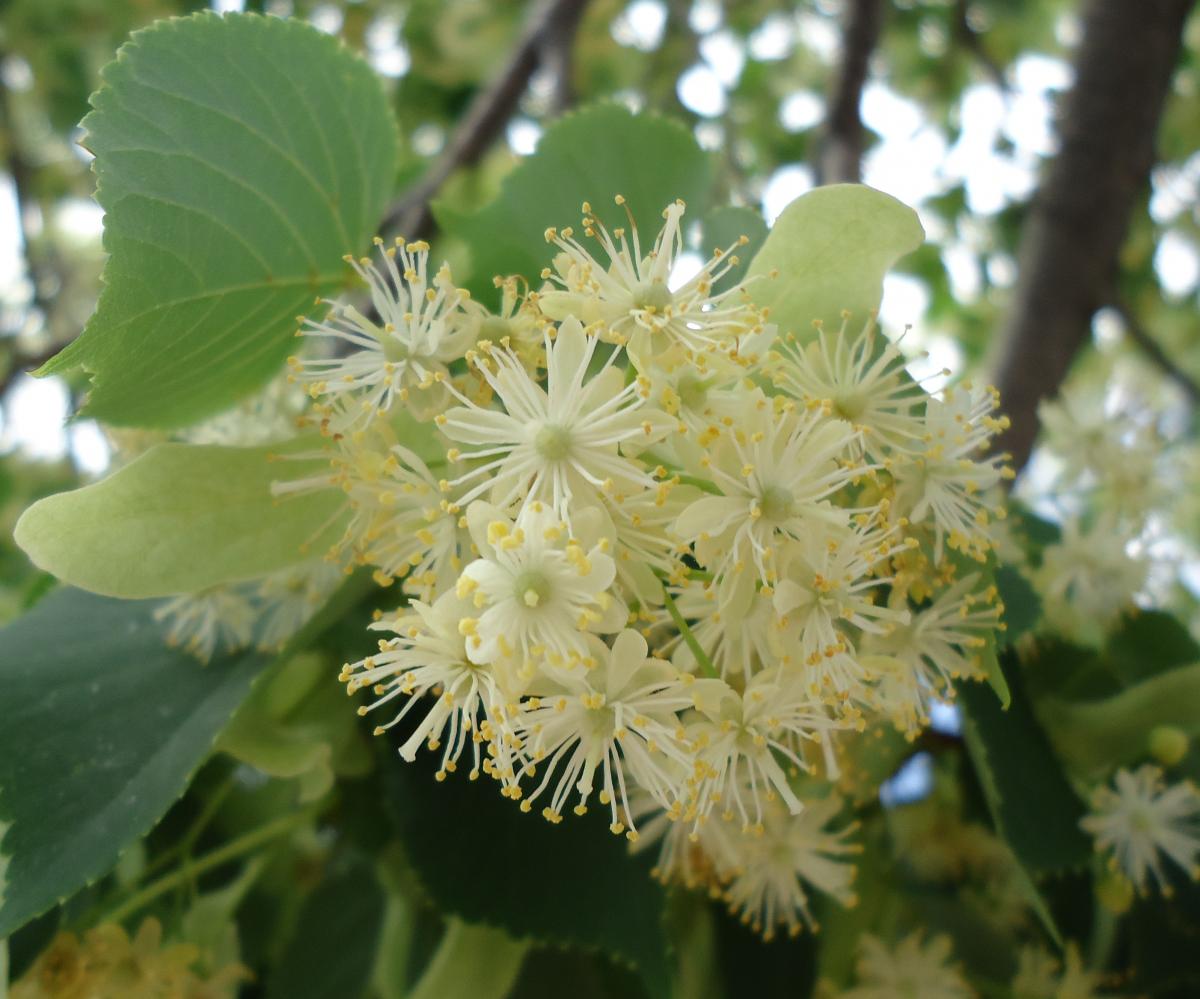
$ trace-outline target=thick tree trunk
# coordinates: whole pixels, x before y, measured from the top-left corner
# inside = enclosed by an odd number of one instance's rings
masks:
[[[1087,0],[1084,7],[1082,39],[1074,60],[1075,83],[1065,99],[1059,122],[1060,150],[1050,164],[1024,226],[1018,256],[1019,273],[1011,307],[1002,332],[1002,352],[996,375],[1002,407],[1013,423],[997,445],[1013,454],[1013,466],[1019,470],[1027,462],[1038,428],[1037,407],[1040,400],[1056,392],[1078,350],[1088,339],[1092,315],[1111,298],[1119,253],[1135,203],[1147,183],[1154,159],[1157,127],[1180,50],[1183,25],[1195,0]]]

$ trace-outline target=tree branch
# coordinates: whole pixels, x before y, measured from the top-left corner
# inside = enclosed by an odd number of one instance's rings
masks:
[[[826,121],[814,165],[817,184],[860,181],[864,131],[860,113],[861,96],[868,74],[870,57],[878,42],[883,18],[882,0],[848,0],[844,8],[841,53],[829,100]]]
[[[1009,87],[1003,69],[989,53],[981,35],[970,23],[969,0],[956,0],[952,24],[955,40],[975,58],[991,81],[1001,93],[1008,93]]]
[[[0,406],[3,405],[5,397],[21,375],[27,374],[39,368],[46,363],[60,351],[62,345],[56,345],[39,353],[32,355],[25,355],[14,348],[9,359],[9,365],[0,374]]]
[[[21,147],[21,140],[17,133],[17,124],[8,87],[0,83],[0,142],[6,143],[5,165],[12,181],[18,229],[21,239],[21,248],[32,291],[29,311],[36,310],[42,314],[44,327],[50,328],[51,303],[43,293],[47,283],[47,275],[38,257],[33,234],[30,229],[28,213],[30,206],[40,204],[35,192],[35,168],[26,158]],[[0,51],[0,62],[7,54]]]
[[[449,140],[443,153],[422,179],[391,206],[381,226],[382,232],[399,232],[409,239],[422,238],[432,230],[433,224],[430,202],[442,185],[458,168],[476,163],[497,137],[513,114],[535,70],[543,63],[558,74],[569,73],[569,51],[587,0],[541,0],[532,10],[508,61],[498,76],[486,87],[478,91]],[[562,95],[570,93],[569,82],[556,77],[556,105],[560,105]]]
[[[1082,39],[1074,60],[1075,83],[1065,100],[1058,128],[1061,144],[1034,199],[1018,247],[1018,279],[1000,341],[1002,350],[995,378],[1012,425],[996,444],[1012,453],[1013,468],[1021,469],[1028,459],[1038,428],[1037,407],[1040,400],[1056,392],[1079,348],[1087,341],[1093,313],[1110,299],[1119,253],[1136,199],[1147,183],[1155,154],[1155,135],[1181,45],[1182,27],[1195,0],[1152,0],[1136,4],[1110,0],[1086,0]]]
[[[1163,374],[1177,384],[1193,407],[1200,405],[1200,384],[1187,373],[1177,366],[1158,341],[1141,323],[1133,314],[1127,303],[1121,300],[1115,300],[1109,306],[1118,316],[1128,337],[1140,348],[1145,356],[1160,369]]]

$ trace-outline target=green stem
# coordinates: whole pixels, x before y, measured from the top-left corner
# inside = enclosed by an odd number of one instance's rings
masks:
[[[193,822],[176,843],[159,854],[141,873],[139,880],[147,878],[180,857],[188,855],[224,800],[233,788],[236,782],[234,774],[230,773],[214,790]]]
[[[1088,967],[1099,973],[1104,973],[1109,961],[1116,939],[1118,920],[1116,915],[1098,899],[1093,898],[1093,921],[1088,950]]]
[[[186,882],[233,859],[248,853],[298,827],[313,816],[314,810],[308,810],[286,815],[244,834],[199,858],[172,871],[130,896],[122,903],[110,911],[100,922],[120,922],[130,915]]]
[[[687,624],[677,606],[664,580],[660,580],[664,596],[665,605],[671,618],[694,657],[703,674],[707,677],[719,680],[719,674]]]

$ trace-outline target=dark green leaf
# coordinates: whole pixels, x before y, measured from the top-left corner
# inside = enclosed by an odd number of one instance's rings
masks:
[[[103,73],[104,85],[91,99],[95,109],[85,120],[86,144],[96,156],[97,199],[105,210],[105,247],[110,254],[98,309],[81,336],[42,370],[48,374],[82,366],[94,376],[86,412],[113,424],[178,427],[226,407],[270,379],[294,345],[295,316],[344,279],[343,254],[363,252],[389,194],[396,157],[396,135],[383,91],[369,67],[331,37],[297,20],[207,13],[159,22],[134,35]]]
[[[1003,671],[1012,694],[1011,706],[1003,710],[992,692],[977,684],[961,684],[958,691],[967,746],[983,787],[997,828],[1019,859],[1033,875],[1083,864],[1091,854],[1091,842],[1078,826],[1084,810],[1035,714],[1013,660],[1007,655],[1002,657]]]
[[[340,858],[305,902],[292,935],[267,986],[267,999],[352,999],[363,994],[371,974],[382,928],[385,898],[372,864],[361,858]]]
[[[734,252],[740,260],[716,286],[717,292],[741,280],[767,236],[767,226],[761,214],[756,210],[742,206],[725,206],[712,210],[702,222],[700,252],[707,257],[717,250],[727,251],[744,235],[749,241],[745,246],[736,246]]]
[[[599,949],[637,966],[651,996],[664,997],[668,989],[667,941],[662,926],[665,892],[648,874],[654,851],[631,858],[624,839],[611,834],[600,808],[583,817],[571,816],[553,826],[536,815],[522,813],[515,803],[501,797],[498,786],[488,778],[470,782],[463,775],[436,782],[432,764],[422,757],[409,766],[393,756],[384,762],[402,843],[418,877],[440,908],[465,920],[498,926],[516,937],[532,937],[539,941]]]
[[[0,731],[0,938],[111,868],[125,845],[147,832],[179,794],[268,659],[255,653],[219,659],[204,665],[167,645],[151,616],[154,603],[119,601],[69,589],[50,595],[29,614],[0,632],[0,703],[5,707]]]
[[[726,996],[751,996],[757,999],[804,999],[813,993],[817,969],[817,941],[812,933],[804,933],[794,938],[783,934],[768,943],[728,912],[721,911],[716,918],[717,958]]]
[[[1150,610],[1137,612],[1127,617],[1110,637],[1105,652],[1105,657],[1110,668],[1124,683],[1133,684],[1174,668],[1200,662],[1200,646],[1182,622],[1168,613]]]
[[[507,176],[497,199],[473,215],[460,215],[446,201],[435,203],[435,213],[445,232],[466,242],[472,253],[472,272],[467,286],[478,298],[493,298],[492,276],[519,273],[533,281],[554,254],[544,238],[547,227],[578,226],[582,202],[589,201],[596,214],[609,226],[629,226],[623,210],[614,204],[615,195],[624,195],[639,230],[644,253],[662,225],[661,211],[677,198],[689,204],[688,220],[703,213],[711,182],[711,162],[690,134],[677,123],[651,114],[636,115],[616,104],[594,106],[565,116],[545,131],[535,152]]]
[[[1001,565],[995,571],[995,581],[1005,610],[1002,619],[1006,627],[1000,638],[1002,645],[1012,645],[1023,635],[1033,630],[1041,620],[1041,603],[1037,593],[1032,586],[1018,570],[1011,566]]]
[[[1182,999],[1194,997],[1200,992],[1200,962],[1196,961],[1200,947],[1200,885],[1182,876],[1176,876],[1172,898],[1157,895],[1137,900],[1128,918],[1129,925],[1130,953],[1134,978],[1131,984],[1141,994]]]

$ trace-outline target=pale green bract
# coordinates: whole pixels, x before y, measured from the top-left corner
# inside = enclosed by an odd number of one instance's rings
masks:
[[[339,512],[343,497],[334,491],[276,499],[271,494],[272,480],[328,471],[323,459],[270,461],[272,456],[313,448],[314,438],[299,438],[285,445],[245,448],[170,443],[157,446],[98,483],[42,499],[23,513],[14,533],[17,542],[37,565],[67,583],[112,597],[143,598],[188,593],[225,583],[258,577],[324,554],[345,526]]]
[[[895,198],[864,185],[828,185],[808,192],[791,203],[778,218],[748,270],[749,289],[757,305],[769,308],[771,321],[801,337],[811,333],[812,322],[819,321],[836,330],[845,310],[864,322],[870,310],[879,307],[884,273],[901,257],[920,246],[925,235],[916,213]]]

